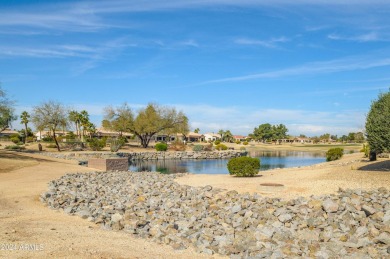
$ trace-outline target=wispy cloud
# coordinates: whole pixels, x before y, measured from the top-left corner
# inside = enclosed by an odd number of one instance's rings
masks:
[[[234,41],[236,44],[243,45],[256,45],[265,47],[270,48],[276,48],[278,47],[278,43],[284,43],[289,41],[291,40],[285,37],[279,37],[277,38],[272,38],[268,40],[258,40],[245,38],[241,38],[237,39]]]
[[[107,20],[105,16],[108,14],[123,13],[131,13],[161,11],[165,11],[181,9],[189,9],[211,7],[215,6],[248,7],[260,7],[267,6],[271,7],[288,6],[305,6],[309,5],[330,7],[329,6],[351,5],[349,0],[319,0],[315,1],[309,0],[298,0],[294,1],[286,0],[276,0],[272,1],[268,0],[244,0],[240,1],[224,0],[191,0],[187,1],[177,0],[166,1],[162,0],[140,0],[136,1],[120,0],[113,0],[109,1],[89,1],[75,2],[71,1],[51,4],[19,5],[17,10],[7,7],[0,11],[0,27],[14,27],[39,28],[45,30],[61,31],[90,32],[116,27],[121,28],[134,26],[134,24],[126,24],[116,23],[115,20]],[[353,2],[355,7],[362,6],[387,5],[389,1],[383,0],[357,0]]]
[[[312,62],[299,66],[284,69],[253,74],[241,76],[224,78],[207,81],[200,83],[200,85],[205,84],[217,83],[242,81],[259,79],[270,78],[276,78],[296,76],[304,75],[319,74],[326,74],[347,71],[362,70],[371,68],[389,66],[390,64],[390,57],[383,57],[361,56],[357,56],[353,57],[349,57],[341,59],[332,60],[328,61]]]
[[[334,40],[354,41],[361,42],[365,42],[384,41],[389,41],[390,39],[390,38],[382,37],[376,32],[369,32],[369,33],[357,35],[355,36],[345,36],[338,34],[329,34],[328,37],[329,39]]]

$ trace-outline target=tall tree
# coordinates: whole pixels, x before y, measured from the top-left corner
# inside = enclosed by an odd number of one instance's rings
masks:
[[[280,124],[278,125],[274,125],[272,126],[273,138],[275,141],[279,142],[280,145],[281,141],[281,140],[287,138],[287,134],[288,130],[286,126],[284,124]]]
[[[199,133],[200,131],[199,127],[198,129],[197,127],[194,131],[194,133]]]
[[[86,110],[82,110],[79,115],[80,126],[81,136],[81,141],[84,141],[84,135],[85,135],[88,128],[91,124],[89,120],[89,115],[87,111]],[[82,126],[82,130],[81,128]]]
[[[23,111],[21,115],[20,116],[21,120],[21,124],[24,124],[25,128],[25,137],[24,141],[25,145],[27,143],[28,131],[28,124],[30,121],[29,122],[30,116],[27,111]]]
[[[56,132],[58,128],[66,126],[68,123],[68,113],[65,107],[60,103],[53,101],[48,101],[40,105],[33,108],[32,121],[36,127],[41,129],[46,128],[50,130],[53,134],[53,137],[55,141],[58,151],[61,151],[59,144],[56,137]]]
[[[71,112],[70,110],[68,117],[70,122],[73,122],[75,124],[76,134],[79,138],[80,134],[79,132],[80,120],[80,113],[78,111],[74,110],[72,110]]]
[[[182,112],[178,112],[173,108],[163,107],[156,104],[148,104],[146,108],[140,110],[135,117],[133,112],[126,103],[118,108],[109,107],[105,108],[105,120],[109,121],[112,129],[119,132],[129,132],[134,134],[141,140],[141,144],[144,148],[148,147],[149,143],[153,136],[159,133],[175,132],[186,133],[188,132],[188,119]]]
[[[370,146],[370,150],[375,153],[390,152],[390,92],[385,93],[381,93],[378,99],[372,102],[370,110],[367,116],[366,123],[366,132],[367,140]]]
[[[221,130],[218,131],[219,136],[220,134],[221,140],[222,141],[224,137],[225,131],[221,129]]]
[[[273,132],[272,125],[268,123],[264,124],[259,125],[259,127],[256,127],[251,135],[255,140],[261,141],[263,142],[271,140],[273,136]]]
[[[228,142],[232,142],[233,140],[233,136],[231,132],[229,131],[231,130],[228,130],[224,132],[224,134],[223,141]]]
[[[5,91],[3,91],[0,85],[0,132],[1,132],[9,127],[10,127],[12,120],[16,120],[16,116],[14,114],[14,110],[13,108],[14,102],[9,99],[8,98]]]

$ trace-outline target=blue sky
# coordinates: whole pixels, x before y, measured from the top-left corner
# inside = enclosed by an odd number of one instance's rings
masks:
[[[57,100],[74,109],[87,109],[94,123],[100,126],[104,107],[110,105],[116,106],[126,102],[136,110],[150,102],[177,107],[188,115],[192,129],[199,127],[202,132],[215,132],[221,129],[229,129],[235,134],[248,134],[261,123],[285,124],[293,135],[305,134],[310,136],[328,133],[340,135],[362,130],[371,102],[379,93],[388,91],[390,86],[390,5],[389,1],[373,0],[369,1],[327,0],[311,1],[263,0],[211,0],[205,1],[163,0],[59,1],[6,1],[0,1],[0,81],[2,86],[17,103],[16,112],[21,112],[48,100]],[[14,128],[20,128],[19,122],[14,122]]]

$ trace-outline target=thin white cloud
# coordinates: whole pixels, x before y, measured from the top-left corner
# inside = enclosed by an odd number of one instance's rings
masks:
[[[329,39],[334,40],[353,41],[362,42],[366,42],[385,41],[389,41],[390,39],[383,36],[381,36],[376,32],[369,32],[369,33],[353,36],[345,36],[338,34],[329,34],[328,37]]]
[[[265,47],[270,48],[276,48],[278,47],[278,43],[284,43],[289,41],[289,39],[285,37],[280,37],[276,38],[272,38],[268,40],[258,40],[245,38],[241,38],[237,39],[234,41],[236,44],[243,45],[256,45]]]
[[[117,27],[132,27],[138,25],[116,23],[111,20],[109,22],[105,16],[109,14],[122,13],[152,12],[155,11],[166,11],[184,9],[204,8],[217,6],[246,7],[262,7],[266,6],[271,7],[301,6],[306,7],[307,5],[316,6],[326,6],[324,7],[351,5],[351,0],[319,0],[315,1],[309,0],[298,0],[294,1],[286,0],[243,0],[239,1],[227,0],[187,0],[189,1],[175,0],[168,1],[162,0],[139,0],[135,1],[121,0],[113,0],[109,1],[99,1],[65,2],[48,4],[22,5],[18,5],[17,10],[13,9],[12,7],[4,8],[0,12],[0,27],[16,27],[39,28],[43,30],[64,31],[88,31],[92,32]],[[384,0],[357,0],[352,2],[355,8],[360,6],[367,7],[382,5],[388,5],[388,1]]]
[[[312,62],[299,66],[278,70],[260,73],[241,76],[224,78],[206,81],[199,84],[206,84],[217,83],[242,81],[259,79],[270,78],[277,78],[295,76],[303,75],[322,74],[326,74],[339,72],[348,71],[362,70],[371,68],[389,66],[390,64],[390,57],[386,57],[386,55],[382,55],[383,57],[360,56],[354,57],[349,57],[341,59],[332,60],[328,61]]]

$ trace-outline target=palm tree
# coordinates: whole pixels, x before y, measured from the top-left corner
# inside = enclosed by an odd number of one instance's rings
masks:
[[[70,121],[74,123],[76,128],[76,134],[79,138],[79,131],[80,117],[80,113],[76,112],[78,111],[73,110],[71,111],[70,111],[68,116]]]
[[[231,132],[229,131],[231,130],[227,130],[225,133],[224,137],[224,141],[228,142],[232,142],[233,138],[233,136]]]
[[[200,131],[199,127],[198,129],[197,127],[194,131],[194,133],[199,133]]]
[[[25,137],[24,142],[26,145],[27,141],[28,132],[28,128],[27,126],[29,122],[30,116],[27,111],[23,111],[20,117],[21,119],[21,124],[24,124],[25,128]]]
[[[84,127],[81,129],[80,127],[81,135],[81,140],[84,141],[84,139],[85,131],[86,131],[88,127],[90,122],[89,121],[89,115],[87,111],[85,110],[84,110],[80,112],[80,126]]]
[[[221,141],[223,141],[224,135],[225,134],[224,129],[223,131],[222,129],[218,131],[218,133],[221,137]]]

